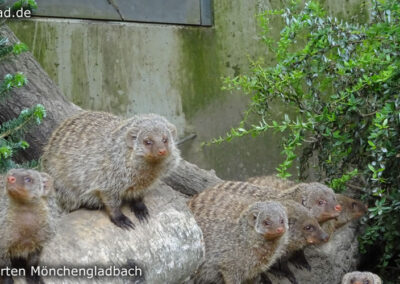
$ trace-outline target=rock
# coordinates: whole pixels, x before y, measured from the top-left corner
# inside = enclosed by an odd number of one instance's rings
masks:
[[[41,261],[41,268],[57,267],[78,268],[92,268],[96,266],[106,268],[110,266],[135,268],[136,264],[145,276],[134,279],[126,278],[100,278],[95,280],[84,277],[76,278],[44,277],[46,283],[176,283],[181,283],[193,273],[201,262],[204,255],[204,247],[201,230],[197,225],[186,204],[185,198],[165,184],[159,184],[144,197],[150,212],[148,223],[140,223],[128,208],[123,208],[123,212],[133,221],[136,226],[134,230],[123,230],[111,223],[104,211],[82,209],[63,216],[61,220],[55,237],[43,251]]]
[[[213,186],[218,183],[224,182],[216,175],[214,170],[208,171],[200,168],[196,165],[188,162],[183,159],[176,168],[167,176],[162,180],[167,184],[174,189],[186,195],[191,196],[201,192],[205,189]]]

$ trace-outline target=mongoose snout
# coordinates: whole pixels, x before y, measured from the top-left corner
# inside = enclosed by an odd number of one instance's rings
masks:
[[[273,229],[265,233],[264,236],[266,240],[273,240],[277,238],[282,236],[286,231],[284,227],[279,227],[274,230]]]
[[[329,236],[327,233],[320,229],[311,228],[316,232],[314,233],[312,233],[306,237],[306,240],[308,244],[318,244],[328,242],[330,237]]]

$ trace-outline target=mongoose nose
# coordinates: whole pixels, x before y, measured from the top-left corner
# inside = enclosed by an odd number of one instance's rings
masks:
[[[167,151],[166,149],[161,149],[158,151],[158,155],[161,156],[162,156],[166,155]]]
[[[341,212],[342,208],[343,207],[339,204],[335,206],[335,210],[339,212]]]
[[[284,232],[284,228],[282,227],[278,227],[276,230],[277,233],[283,233]]]
[[[7,178],[8,182],[12,184],[16,182],[16,178],[14,176],[10,176]]]

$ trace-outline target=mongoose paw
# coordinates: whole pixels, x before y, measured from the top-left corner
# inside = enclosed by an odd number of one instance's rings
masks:
[[[124,215],[122,214],[115,217],[112,217],[110,218],[113,223],[117,226],[123,229],[127,229],[127,230],[136,228],[135,227],[135,226],[131,220],[127,217]]]
[[[144,222],[144,221],[148,222],[149,212],[146,206],[143,202],[139,201],[133,201],[131,205],[131,209],[132,211],[139,220],[140,222]]]
[[[260,283],[265,284],[272,284],[272,282],[266,272],[262,272],[260,275]]]
[[[296,251],[290,259],[289,259],[292,264],[297,268],[302,269],[306,269],[309,271],[311,271],[311,267],[306,258],[304,254],[304,251]]]

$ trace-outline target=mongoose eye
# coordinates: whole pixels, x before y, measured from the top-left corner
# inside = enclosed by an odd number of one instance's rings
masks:
[[[282,218],[280,221],[280,224],[284,224],[284,220]]]
[[[32,181],[33,180],[29,177],[25,177],[24,180],[26,183],[31,183]]]
[[[162,141],[163,143],[167,143],[168,142],[168,138],[163,138]]]
[[[266,226],[268,226],[272,223],[270,221],[266,220],[265,219],[264,224]]]
[[[319,200],[318,204],[321,205],[327,204],[326,203],[326,201],[324,200]]]
[[[304,229],[307,231],[312,231],[313,230],[313,226],[309,225],[307,225]]]
[[[153,141],[149,140],[144,140],[144,144],[147,145],[152,145],[153,143]]]
[[[368,279],[364,279],[363,282],[363,284],[370,284],[370,281]]]

